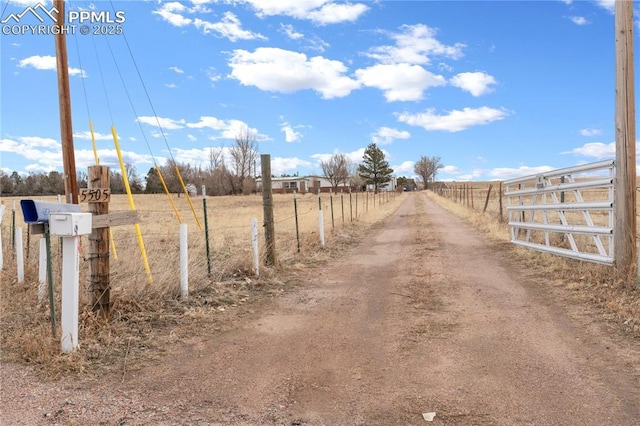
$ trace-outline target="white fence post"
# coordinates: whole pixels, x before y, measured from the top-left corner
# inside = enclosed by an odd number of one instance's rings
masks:
[[[324,223],[323,214],[321,200],[320,191],[318,191],[318,200],[319,208],[318,212],[319,228],[319,232],[320,244],[322,248],[325,248]]]
[[[38,298],[38,302],[44,302],[46,295],[46,279],[47,265],[46,246],[46,242],[45,238],[41,237],[39,243],[39,265]]]
[[[17,277],[18,283],[24,282],[24,255],[23,250],[22,231],[22,227],[16,227],[15,232],[16,253],[17,265]]]
[[[259,278],[259,260],[258,237],[258,225],[257,218],[252,218],[252,233],[251,240],[252,238],[253,261],[253,265],[255,276]]]
[[[184,301],[188,298],[188,231],[187,224],[180,224],[180,274],[181,296]]]

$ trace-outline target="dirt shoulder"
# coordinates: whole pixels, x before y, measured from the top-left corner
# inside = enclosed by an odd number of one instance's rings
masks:
[[[91,424],[172,425],[255,424],[318,425],[399,425],[426,424],[421,413],[436,412],[433,424],[633,425],[640,416],[640,349],[637,341],[610,332],[587,308],[565,303],[549,284],[511,264],[503,246],[485,241],[479,233],[420,194],[411,195],[385,224],[333,264],[307,272],[300,288],[251,307],[252,314],[233,316],[233,323],[220,332],[203,331],[183,344],[172,346],[160,360],[139,370],[97,378],[43,382],[25,368],[4,364],[0,367],[2,425]]]

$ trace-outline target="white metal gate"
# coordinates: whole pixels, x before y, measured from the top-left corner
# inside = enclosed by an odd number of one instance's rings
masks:
[[[506,181],[505,185],[511,241],[515,244],[568,257],[612,265],[614,258],[613,248],[614,218],[613,212],[615,164],[614,159],[569,168],[559,169],[545,173],[518,178]]]

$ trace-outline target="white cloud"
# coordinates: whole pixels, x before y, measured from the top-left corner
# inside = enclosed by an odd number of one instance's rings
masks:
[[[441,173],[453,175],[459,175],[463,172],[457,167],[452,165],[447,165],[438,170]]]
[[[281,131],[285,133],[285,141],[289,143],[295,142],[299,141],[302,137],[302,134],[294,129],[291,125],[285,122],[281,124]]]
[[[366,86],[378,88],[383,91],[387,102],[400,101],[417,101],[423,99],[423,95],[424,91],[431,87],[442,86],[446,84],[446,80],[441,76],[433,74],[419,65],[404,64],[379,64],[368,68],[356,70],[356,74],[359,82]]]
[[[410,137],[410,133],[407,131],[402,131],[395,129],[387,127],[380,127],[376,132],[371,135],[371,140],[378,145],[387,145],[392,143],[396,139],[407,139]]]
[[[184,70],[181,69],[181,68],[174,66],[168,68],[172,71],[173,71],[178,74],[184,74]]]
[[[177,120],[167,118],[151,116],[141,116],[137,118],[137,122],[138,121],[145,124],[158,127],[158,126],[165,130],[172,130],[184,128],[185,123],[185,119]]]
[[[570,16],[569,19],[575,24],[581,26],[589,24],[589,22],[585,17],[579,16]]]
[[[521,166],[517,168],[495,168],[487,172],[488,176],[497,179],[503,180],[542,173],[554,170],[554,168],[549,166],[538,166],[534,167],[526,166]]]
[[[615,141],[608,144],[598,142],[594,142],[592,143],[588,143],[582,146],[566,152],[563,152],[563,154],[571,154],[594,158],[599,160],[602,159],[611,158],[615,157]]]
[[[262,90],[285,93],[292,93],[300,90],[311,89],[319,92],[324,99],[346,96],[359,87],[359,83],[345,75],[347,67],[339,61],[331,60],[318,56],[309,58],[304,54],[276,48],[259,48],[252,52],[241,50],[234,50],[228,65],[232,68],[231,77],[236,79],[245,86],[254,86]]]
[[[370,8],[362,3],[336,3],[332,2],[324,4],[320,9],[309,11],[308,19],[320,25],[325,25],[346,22],[354,22]]]
[[[504,109],[496,109],[487,107],[471,108],[466,107],[462,110],[454,110],[444,115],[439,115],[435,113],[435,109],[428,109],[421,113],[413,114],[406,112],[397,114],[398,121],[411,125],[423,127],[426,131],[437,131],[458,132],[474,126],[483,125],[496,121],[501,120],[508,116],[508,112]]]
[[[172,153],[177,162],[190,164],[195,167],[201,167],[205,168],[209,166],[210,162],[210,149],[220,150],[225,160],[225,164],[229,167],[232,167],[231,158],[228,147],[206,147],[204,148],[192,148],[188,149],[176,148],[172,148]]]
[[[602,134],[602,130],[590,128],[580,129],[580,134],[583,136],[589,137],[598,136]]]
[[[294,172],[301,167],[307,168],[312,166],[311,162],[294,157],[286,158],[288,157],[275,157],[271,159],[271,167],[272,173],[277,176],[282,174]]]
[[[26,137],[19,137],[15,140],[11,139],[0,139],[0,151],[15,154],[35,163],[25,165],[25,170],[32,171],[45,171],[60,170],[62,167],[62,154],[61,145],[56,139],[28,136]],[[74,149],[76,166],[80,170],[96,163],[93,150],[89,149]],[[97,150],[101,164],[117,166],[118,162],[117,155],[115,149],[109,150]],[[129,162],[134,164],[147,163],[152,163],[149,155],[142,155],[129,151],[122,151],[125,162]]]
[[[322,25],[344,22],[354,22],[370,8],[362,3],[336,3],[328,0],[243,0],[248,3],[256,10],[256,14],[260,17],[280,15],[288,16],[300,19],[310,20],[317,24]]]
[[[316,36],[312,38],[307,40],[308,45],[304,48],[307,50],[311,50],[314,51],[323,52],[332,45],[330,45],[330,44],[320,38]]]
[[[175,84],[173,83],[167,83],[166,82],[165,87],[172,89],[178,88],[179,87]]]
[[[305,36],[301,33],[297,32],[292,25],[288,24],[282,24],[281,22],[280,27],[280,32],[285,34],[289,38],[294,40],[299,39],[304,37]]]
[[[240,40],[253,40],[255,39],[266,40],[266,37],[258,33],[242,29],[242,24],[236,15],[231,12],[227,11],[220,22],[214,23],[197,18],[193,21],[195,27],[207,34],[213,31],[233,42]]]
[[[61,148],[61,144],[57,140],[49,138],[45,138],[32,136],[28,136],[24,137],[17,138],[21,143],[28,147],[35,148],[44,148],[57,149]]]
[[[210,82],[212,83],[212,86],[218,81],[222,78],[222,76],[216,72],[215,68],[213,67],[209,67],[206,72]]]
[[[160,8],[152,12],[153,13],[158,15],[167,22],[172,25],[178,27],[185,27],[191,24],[193,20],[182,15],[182,13],[186,13],[190,10],[182,4],[178,2],[169,2],[163,4]]]
[[[48,70],[55,71],[57,70],[56,57],[48,55],[42,56],[38,55],[34,55],[21,60],[18,62],[18,66],[22,68],[27,68],[29,67],[40,70]],[[77,68],[69,67],[68,71],[71,76],[79,75],[85,77],[86,77],[82,70]]]
[[[202,129],[208,129],[217,131],[217,133],[209,136],[209,139],[215,140],[218,139],[234,139],[238,136],[248,132],[256,137],[256,141],[269,139],[264,135],[260,135],[256,128],[250,128],[244,121],[232,119],[230,120],[224,120],[211,116],[201,116],[199,122],[193,123],[186,123],[187,128]]]
[[[153,164],[153,157],[149,154],[141,154],[131,151],[122,150],[123,162],[137,165],[137,170],[143,177],[147,170],[141,170],[140,166],[143,164]],[[101,166],[102,165],[111,166],[114,170],[119,171],[119,162],[116,149],[100,149],[97,151]],[[75,150],[75,156],[77,168],[85,168],[92,165],[95,165],[95,160],[93,150],[83,149]]]
[[[364,147],[350,152],[344,153],[348,160],[349,160],[354,164],[358,164],[362,162],[364,154],[366,148]],[[333,154],[329,153],[319,153],[311,155],[311,158],[315,158],[318,162],[322,161],[326,161],[330,159]],[[389,152],[385,150],[382,150],[386,157],[389,158]],[[334,153],[339,153],[339,150],[335,150]]]
[[[497,84],[497,83],[494,77],[484,72],[464,72],[458,74],[451,78],[450,83],[454,86],[471,93],[475,98],[491,92],[494,90],[491,86]]]
[[[370,49],[367,56],[386,64],[402,63],[415,64],[427,64],[431,62],[430,56],[440,56],[455,59],[460,59],[463,55],[462,49],[466,46],[461,43],[457,43],[452,46],[445,45],[436,39],[436,30],[422,24],[414,25],[402,25],[399,33],[391,33],[387,34],[397,43],[393,46],[380,46]]]
[[[611,12],[613,12],[615,7],[615,0],[596,0],[596,4],[597,4],[601,7]]]
[[[79,139],[90,140],[92,139],[92,135],[90,131],[83,131],[81,132],[75,132],[73,135],[74,138]],[[95,138],[95,140],[113,140],[113,136],[111,133],[107,134],[103,134],[96,132],[93,133],[93,138]]]
[[[414,168],[415,162],[413,161],[405,161],[399,165],[392,166],[395,175],[413,174],[414,172]]]

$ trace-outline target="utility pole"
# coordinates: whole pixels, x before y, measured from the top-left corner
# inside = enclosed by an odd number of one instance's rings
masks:
[[[616,156],[616,166],[614,206],[615,225],[614,246],[614,261],[617,275],[622,278],[627,278],[635,271],[637,255],[636,242],[636,216],[635,212],[636,196],[635,109],[634,86],[633,45],[633,2],[629,0],[615,0],[615,49],[616,53],[615,102]]]
[[[54,5],[57,10],[56,21],[57,25],[60,30],[55,36],[55,46],[57,67],[59,100],[59,107],[64,176],[65,196],[68,203],[78,204],[78,191],[73,140],[71,109],[70,96],[68,66],[66,43],[66,35],[64,30],[65,18],[64,0],[54,0]]]

